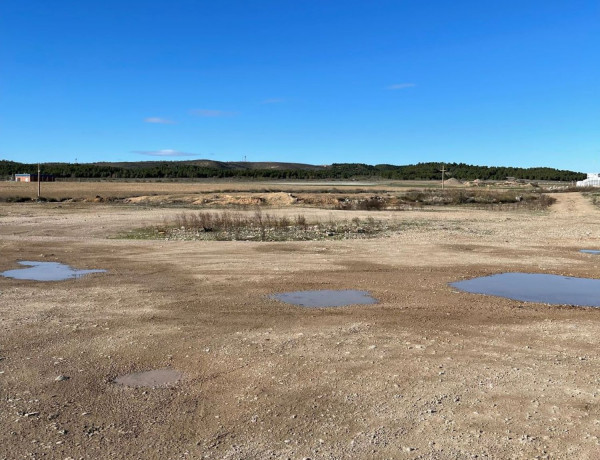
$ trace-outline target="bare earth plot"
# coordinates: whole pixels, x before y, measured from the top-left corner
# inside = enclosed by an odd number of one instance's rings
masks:
[[[600,310],[546,305],[457,292],[446,283],[476,276],[516,271],[599,278],[600,256],[579,253],[579,249],[600,249],[599,212],[578,193],[556,194],[557,203],[546,212],[494,211],[442,207],[430,210],[398,212],[303,210],[309,216],[326,219],[373,215],[406,223],[402,231],[381,239],[275,243],[114,239],[120,231],[157,223],[181,210],[91,203],[0,203],[0,270],[16,269],[18,260],[59,261],[81,269],[105,269],[109,272],[51,284],[0,278],[0,458],[94,458],[335,459],[600,458],[600,410]],[[318,289],[354,289],[370,291],[379,304],[325,309],[296,308],[266,297],[277,292]],[[172,369],[182,373],[182,381],[168,388],[133,388],[113,383],[117,376],[155,369]],[[287,207],[272,212],[292,213]]]

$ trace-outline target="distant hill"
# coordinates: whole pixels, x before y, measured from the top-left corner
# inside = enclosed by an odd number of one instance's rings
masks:
[[[161,160],[133,162],[101,162],[92,164],[100,166],[105,166],[129,169],[136,169],[153,168],[161,166],[166,163],[170,164],[196,166],[203,168],[231,170],[254,170],[258,169],[275,170],[312,170],[323,169],[325,166],[317,166],[308,164],[296,163],[270,162],[225,162],[203,159],[197,160],[169,161],[159,161]]]
[[[372,165],[353,163],[334,164],[323,166],[295,163],[267,162],[222,162],[202,159],[182,161],[152,161],[111,163],[107,162],[78,164],[62,163],[44,163],[42,169],[43,174],[51,174],[60,179],[94,178],[101,179],[160,179],[209,178],[274,179],[329,180],[344,179],[432,180],[441,178],[440,164],[431,162],[399,166],[386,164]],[[452,177],[462,180],[505,180],[511,178],[532,181],[541,180],[564,181],[575,181],[585,179],[586,175],[578,172],[543,167],[531,168],[520,168],[499,166],[478,166],[459,163],[446,163],[447,179]],[[17,173],[36,173],[38,164],[26,164],[10,161],[0,160],[0,177],[7,179]]]

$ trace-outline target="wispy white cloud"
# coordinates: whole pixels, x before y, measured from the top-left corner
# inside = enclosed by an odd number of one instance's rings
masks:
[[[261,104],[278,104],[286,102],[286,99],[282,98],[272,98],[268,99],[261,101]]]
[[[195,109],[191,110],[191,114],[202,117],[229,117],[234,116],[239,114],[237,112],[225,111],[221,110],[201,109]]]
[[[150,151],[133,151],[133,153],[150,156],[165,157],[193,156],[195,156],[198,154],[183,152],[171,149],[162,149],[164,150]]]
[[[161,124],[174,124],[175,122],[171,120],[158,117],[148,117],[144,119],[144,122],[148,123]]]
[[[388,85],[386,89],[391,90],[400,90],[414,87],[417,85],[414,83],[401,83],[397,84]]]

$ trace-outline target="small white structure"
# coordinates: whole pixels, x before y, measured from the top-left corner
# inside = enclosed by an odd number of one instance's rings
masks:
[[[600,187],[600,174],[596,173],[588,173],[586,179],[582,181],[577,181],[576,186],[581,187]]]

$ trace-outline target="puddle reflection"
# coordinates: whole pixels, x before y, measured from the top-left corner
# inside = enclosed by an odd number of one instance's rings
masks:
[[[472,293],[492,295],[516,300],[561,305],[591,306],[596,307],[600,306],[600,280],[595,279],[568,277],[556,275],[523,273],[505,273],[452,283],[449,285],[461,290]]]
[[[1,273],[2,277],[24,280],[47,281],[60,281],[74,278],[78,278],[88,274],[106,272],[106,270],[97,269],[93,270],[81,270],[75,269],[67,265],[55,262],[18,261],[19,264],[29,267],[20,269],[9,270]]]

